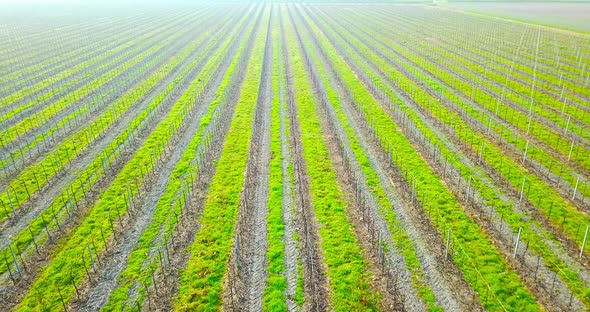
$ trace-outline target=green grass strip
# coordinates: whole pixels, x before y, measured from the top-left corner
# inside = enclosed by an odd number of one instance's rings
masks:
[[[416,88],[411,80],[397,77],[401,82],[400,86],[409,92],[414,94],[414,100],[423,107],[430,107],[430,112],[438,119],[448,125],[453,124],[456,129],[455,133],[463,141],[471,147],[477,153],[483,141],[485,150],[482,154],[483,158],[507,179],[512,185],[514,189],[521,189],[523,176],[527,175],[527,197],[539,210],[543,211],[556,227],[563,227],[564,231],[577,245],[581,247],[583,237],[578,236],[579,224],[590,224],[590,217],[576,208],[574,204],[564,198],[555,190],[540,178],[530,172],[498,149],[495,145],[480,134],[475,132],[464,123],[452,123],[456,120],[462,120],[459,116],[449,111],[434,98],[421,89]],[[435,84],[434,88],[457,103],[462,103],[462,107],[469,113],[473,114],[472,108],[450,93],[448,89],[440,87],[420,73],[416,72],[418,78],[427,81],[430,85]],[[547,157],[544,153],[537,157]],[[550,206],[552,210],[549,215]],[[391,70],[390,74],[395,73]]]
[[[562,227],[568,236],[581,247],[583,237],[578,234],[580,221],[584,224],[590,223],[588,215],[578,210],[570,201],[563,198],[558,192],[548,185],[540,178],[532,174],[503,153],[489,140],[484,140],[480,134],[472,131],[466,124],[457,122],[462,118],[450,111],[438,101],[416,85],[408,78],[396,70],[391,70],[387,72],[392,81],[397,81],[400,87],[413,96],[414,101],[429,111],[438,119],[448,125],[452,125],[457,129],[456,134],[475,151],[479,152],[482,141],[485,142],[485,151],[482,155],[484,159],[491,157],[498,157],[493,161],[487,161],[510,182],[514,188],[520,190],[523,176],[527,175],[527,198],[540,210],[558,227]],[[469,113],[475,115],[472,107],[464,103],[455,95],[451,94],[449,90],[440,86],[417,71],[415,73],[419,79],[425,81],[436,90],[458,104]],[[378,57],[367,49],[362,51],[380,67],[387,66],[383,59]],[[429,135],[429,128],[417,123],[425,134]],[[450,161],[458,163],[457,157],[449,153]],[[398,99],[391,99],[404,108],[406,106]],[[415,114],[406,108],[406,113]],[[417,116],[412,119],[418,121]],[[463,173],[469,172],[466,168]]]
[[[234,226],[236,219],[241,191],[245,177],[244,173],[248,159],[249,145],[256,106],[263,61],[268,20],[269,16],[269,10],[265,9],[260,28],[256,35],[253,49],[246,72],[245,79],[221,156],[216,165],[216,172],[210,185],[201,220],[201,228],[190,248],[191,256],[182,276],[174,308],[181,311],[205,311],[218,310],[222,305],[222,294],[225,274],[227,270],[227,264],[233,243]]]
[[[343,200],[344,196],[337,182],[336,173],[329,158],[329,153],[325,145],[323,134],[314,104],[314,98],[304,66],[300,49],[295,49],[298,45],[293,32],[293,27],[286,27],[288,44],[292,48],[288,49],[293,72],[299,117],[301,124],[303,156],[307,166],[313,207],[319,224],[319,231],[323,254],[327,268],[330,289],[331,307],[334,311],[367,310],[375,310],[378,306],[377,302],[380,295],[372,289],[370,283],[372,275],[367,269],[368,263],[363,259],[361,247],[356,239],[352,226],[347,218],[347,203]]]
[[[580,280],[576,273],[565,266],[564,262],[549,251],[549,247],[545,245],[545,240],[554,240],[556,244],[561,244],[549,233],[543,229],[542,225],[534,220],[523,221],[527,218],[513,211],[511,202],[506,202],[500,199],[499,190],[490,191],[489,186],[481,181],[478,177],[474,175],[472,185],[483,197],[488,205],[494,207],[515,232],[521,227],[526,228],[535,228],[541,231],[540,236],[534,231],[523,231],[521,238],[543,257],[549,268],[555,271],[575,293],[578,298],[587,301],[584,297],[588,290]],[[512,165],[515,171],[514,181],[522,181],[522,175],[518,176],[518,165],[503,159],[505,155],[488,141],[483,139],[479,134],[475,133],[465,124],[455,123],[456,135],[476,153],[480,147],[482,140],[485,141],[485,151],[483,159],[493,164],[501,166],[505,162]],[[424,107],[430,106],[434,116],[443,122],[449,124],[460,118],[453,113],[448,111],[433,99],[424,94],[418,92],[414,97],[418,104]],[[480,169],[465,166],[452,151],[448,150],[445,145],[440,144],[441,152],[455,167],[459,169],[464,177],[468,177],[477,172],[484,175],[489,182],[491,178]],[[395,101],[400,106],[416,124],[421,131],[431,140],[435,143],[438,139],[432,130],[422,122],[418,116],[400,101]],[[369,73],[376,84],[386,92],[390,97],[394,96],[383,86],[383,82],[373,74]],[[412,85],[410,81],[405,80],[399,85],[403,88]],[[562,216],[560,207],[556,206],[556,216]],[[529,180],[538,181],[536,177],[530,175]],[[489,161],[490,157],[496,161]],[[515,188],[521,185],[514,185]]]
[[[267,239],[268,249],[266,255],[268,263],[266,286],[263,297],[263,311],[287,311],[285,292],[287,288],[287,283],[285,273],[285,248],[284,239],[285,233],[282,207],[283,199],[283,188],[292,186],[283,184],[282,162],[285,156],[281,150],[281,121],[280,110],[282,105],[280,96],[280,85],[284,85],[285,81],[284,72],[280,71],[282,55],[278,18],[275,13],[272,20],[273,56],[273,75],[272,84],[273,92],[271,118],[271,140],[270,144],[272,157],[270,162],[269,181],[269,194],[267,224],[268,230]]]
[[[540,100],[544,99],[550,101],[546,104],[552,105],[557,108],[561,108],[561,101],[556,98],[560,93],[561,84],[566,84],[577,88],[581,87],[583,83],[576,85],[572,85],[572,81],[560,79],[556,75],[555,67],[559,67],[562,71],[564,63],[554,64],[550,67],[543,70],[534,70],[534,64],[524,65],[516,62],[512,66],[512,59],[505,64],[501,64],[502,57],[496,54],[488,52],[483,49],[473,49],[456,52],[457,48],[465,45],[453,37],[445,37],[444,45],[437,46],[427,45],[427,41],[420,42],[411,39],[412,34],[406,29],[396,29],[397,33],[391,35],[397,38],[406,38],[405,44],[412,44],[423,46],[418,48],[419,51],[426,48],[433,51],[437,50],[444,55],[443,60],[448,63],[448,59],[453,59],[460,63],[477,65],[470,67],[475,71],[483,74],[497,77],[496,81],[502,85],[506,82],[518,89],[520,89],[523,96],[530,94],[531,88],[515,80],[506,81],[506,76],[500,73],[505,73],[513,66],[522,67],[521,71],[512,69],[511,73],[512,77],[525,81],[532,85],[534,80],[535,86],[535,90],[541,90],[552,91],[553,95],[549,95],[548,92],[535,92],[534,97]],[[486,65],[498,71],[499,73],[493,73],[474,63],[481,59],[491,60]],[[490,47],[490,42],[474,44],[474,46],[488,46],[487,48],[494,51],[504,48],[504,44],[495,42],[496,46]],[[562,96],[582,105],[587,105],[580,99],[566,92]],[[575,115],[577,114],[568,110],[576,110],[583,115],[588,113],[573,106],[568,106],[567,110],[569,114]],[[381,23],[391,23],[390,16],[382,16]],[[472,55],[471,61],[460,56],[461,54]],[[554,51],[551,50],[552,58],[547,59],[555,63]],[[540,48],[549,43],[541,39],[540,44]],[[408,21],[411,29],[416,30],[416,25]],[[565,45],[560,53],[560,57],[564,57],[563,52],[567,51]],[[528,98],[523,98],[525,106],[528,110]],[[539,113],[548,113],[547,109],[539,109]],[[399,20],[395,23],[401,23],[406,26],[409,24]],[[523,61],[523,57],[517,55],[519,61]],[[572,78],[571,75],[565,74],[566,77]],[[534,39],[535,44],[537,38],[535,34]],[[580,77],[582,82],[586,77]],[[469,37],[476,41],[478,38]],[[551,49],[555,48],[551,42]],[[565,122],[562,116],[560,121]],[[515,51],[510,51],[511,56]],[[538,56],[542,59],[542,53]],[[378,20],[373,17],[372,21]],[[521,54],[524,51],[519,50]],[[452,45],[453,41],[456,45]],[[553,74],[545,72],[548,71]]]
[[[113,47],[131,39],[140,28],[137,26],[150,21],[150,17],[143,17],[132,23],[127,24],[124,32],[119,32],[117,38],[113,40],[113,28],[123,26],[122,24],[99,31],[97,40],[93,40],[93,44],[78,47],[54,55],[43,60],[42,63],[32,64],[31,63],[14,72],[9,75],[1,76],[0,82],[5,83],[10,82],[0,89],[3,92],[9,92],[25,84],[21,82],[24,75],[28,79],[32,80],[45,75],[46,76],[51,72],[58,72],[64,70],[81,62],[86,58],[89,59],[96,51],[96,47],[101,47],[100,52],[104,53]],[[198,10],[197,12],[188,14],[178,14],[178,16],[169,16],[165,19],[160,20],[158,24],[151,24],[149,29],[142,27],[141,31],[151,32],[156,29],[159,31],[171,22],[175,22],[190,18],[191,14],[201,13]],[[26,56],[41,55],[45,54],[51,49],[35,49],[34,52]],[[71,38],[69,38],[72,42],[79,39],[83,36],[81,32],[76,34]],[[5,57],[11,64],[17,62],[17,58]],[[9,62],[3,62],[0,66],[8,68]],[[50,47],[49,43],[45,46]],[[49,40],[56,40],[52,38]]]
[[[146,47],[143,45],[136,50],[141,52],[124,63],[103,74],[99,77],[82,86],[53,103],[25,118],[21,120],[15,125],[4,130],[2,134],[2,142],[0,142],[0,148],[27,134],[27,132],[44,124],[51,118],[66,108],[87,96],[119,75],[146,58],[160,50],[175,39],[182,33],[176,33],[159,44],[155,45],[147,50],[140,51]],[[98,70],[107,66],[117,61],[134,52],[134,50],[131,50],[112,61],[101,66]]]

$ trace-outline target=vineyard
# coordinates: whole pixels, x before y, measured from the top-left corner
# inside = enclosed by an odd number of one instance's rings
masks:
[[[590,311],[590,33],[510,20],[429,5],[380,5],[236,3],[99,10],[92,12],[58,11],[48,14],[0,13],[0,311],[481,311]]]

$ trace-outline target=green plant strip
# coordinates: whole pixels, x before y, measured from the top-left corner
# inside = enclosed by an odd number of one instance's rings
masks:
[[[53,45],[48,44],[49,49],[36,49],[37,54],[50,53],[54,52],[54,55],[42,61],[18,70],[8,75],[0,77],[0,83],[9,83],[0,90],[3,92],[7,92],[15,90],[25,84],[25,80],[36,80],[41,79],[38,77],[47,76],[53,72],[58,72],[74,65],[97,54],[97,50],[101,53],[108,50],[137,35],[137,31],[140,29],[145,32],[152,31],[173,21],[182,19],[189,14],[183,14],[173,15],[158,23],[152,25],[153,20],[153,16],[138,17],[131,23],[114,25],[108,29],[104,29],[102,38],[93,38],[91,45],[87,45],[71,50],[58,52],[53,49]],[[80,40],[79,36],[72,34],[72,36],[67,36],[72,42]],[[18,58],[5,57],[9,61],[17,62]],[[117,33],[118,27],[122,27],[125,31]],[[145,27],[148,22],[151,27],[147,28]],[[6,63],[1,66],[8,66]],[[81,31],[78,27],[77,31]]]
[[[123,57],[124,55],[120,55],[121,52],[146,39],[141,37],[134,40],[118,46],[110,50],[109,52],[78,64],[70,68],[44,80],[28,88],[23,88],[3,99],[2,103],[0,103],[0,107],[8,105],[25,98],[30,94],[38,91],[58,83],[65,78],[94,64],[99,64],[104,61],[108,62],[101,66],[106,66],[109,62],[107,61],[109,57],[118,55],[112,62]],[[59,92],[66,89],[75,84],[81,79],[88,77],[92,77],[93,72],[89,72],[78,78],[53,88],[48,92],[39,97],[35,98],[23,105],[19,105],[9,113],[1,117],[0,122],[25,109],[33,106],[37,103],[48,99]]]
[[[56,55],[60,53],[65,57],[73,58],[76,54],[91,50],[92,46],[78,46],[72,49],[74,45],[85,40],[84,31],[96,32],[100,39],[106,39],[102,36],[108,36],[113,29],[104,27],[103,20],[97,19],[93,19],[81,24],[80,23],[64,25],[60,28],[60,32],[56,32],[45,25],[35,25],[35,31],[26,33],[18,32],[24,27],[18,27],[16,23],[10,26],[15,33],[15,39],[8,41],[3,41],[4,45],[1,53],[3,57],[0,66],[6,68],[15,63],[20,63],[15,70],[11,68],[11,73],[22,71],[38,65],[42,67],[48,66],[59,60]],[[129,15],[136,20],[129,19],[129,21],[119,20],[112,24],[113,27],[127,27],[130,31],[133,25],[142,25],[137,21],[142,22],[148,21],[151,16],[148,15],[144,12],[140,13],[136,12]],[[58,47],[48,45],[48,42],[56,39],[61,41]],[[16,52],[22,52],[21,59],[12,57]],[[95,41],[99,45],[104,45],[104,41]],[[0,82],[5,82],[6,80],[2,76]],[[37,61],[42,58],[43,64]],[[26,23],[29,28],[31,23]]]
[[[482,142],[484,142],[485,150],[484,156],[491,156],[493,160],[487,161],[513,185],[514,189],[519,190],[521,187],[523,175],[527,175],[527,190],[530,185],[530,189],[526,197],[541,210],[545,212],[556,227],[562,224],[571,239],[581,246],[583,237],[578,237],[577,231],[580,224],[590,224],[590,217],[585,213],[577,209],[573,203],[562,196],[540,178],[530,172],[518,164],[517,161],[509,158],[489,140],[485,140],[483,134],[477,134],[463,123],[453,123],[456,135],[462,135],[465,143],[469,144],[474,151],[479,152]],[[460,117],[446,110],[433,98],[424,92],[418,91],[414,96],[418,98],[418,102],[424,107],[428,104],[431,108],[431,113],[446,124],[449,125],[455,120],[460,120]],[[552,210],[557,208],[555,215],[548,213],[551,201],[554,203]],[[455,96],[449,96],[455,102],[460,102],[459,98]],[[564,223],[564,217],[570,218],[569,231],[566,219]],[[547,157],[543,154],[540,154],[538,158]],[[463,103],[463,107],[467,108],[470,106]],[[417,76],[421,79],[427,79],[423,76]],[[545,205],[541,205],[544,200],[546,201]],[[439,93],[444,91],[439,88]],[[571,180],[573,185],[576,180]],[[576,179],[572,175],[571,179]]]
[[[135,88],[131,90],[111,104],[108,110],[85,127],[64,140],[50,153],[33,165],[29,166],[10,182],[7,190],[0,195],[0,203],[4,206],[0,213],[0,221],[4,220],[10,212],[16,209],[33,194],[44,185],[60,170],[99,135],[106,129],[146,93],[155,86],[174,68],[173,64],[177,64],[187,56],[197,47],[199,42],[195,42],[194,44],[184,49],[182,53],[176,57],[169,63]],[[171,83],[166,90],[170,91],[175,86]],[[163,93],[158,98],[159,103],[164,97]]]
[[[294,77],[298,111],[302,135],[303,157],[307,167],[310,184],[310,190],[314,212],[319,224],[319,230],[322,252],[326,263],[330,289],[331,308],[337,311],[376,309],[380,294],[371,289],[370,283],[372,274],[366,270],[368,264],[362,257],[362,251],[347,218],[347,203],[343,200],[344,196],[337,183],[336,173],[329,158],[316,110],[314,106],[314,98],[302,59],[302,51],[293,47],[305,48],[297,43],[292,25],[286,28],[289,54]]]
[[[104,113],[89,124],[61,142],[53,151],[35,164],[28,167],[10,182],[8,188],[0,197],[0,202],[3,206],[0,212],[0,222],[6,217],[7,213],[15,209],[27,199],[38,189],[44,185],[57,171],[61,169],[92,141],[106,129],[145,94],[150,90],[197,47],[200,40],[182,50],[182,54],[172,59],[175,62],[170,62],[136,87],[114,101]],[[159,102],[174,86],[174,82],[168,86],[167,92],[160,95]],[[183,70],[188,73],[189,68]]]
[[[104,101],[103,98],[116,91],[120,86],[125,84],[130,79],[134,79],[129,77],[120,80],[119,85],[108,89],[102,94],[97,96],[90,101],[56,123],[39,135],[36,135],[34,139],[26,145],[6,156],[4,160],[0,160],[0,169],[7,171],[6,167],[11,163],[16,166],[24,158],[26,158],[28,152],[30,157],[32,149],[39,143],[48,139],[55,141],[53,135],[58,134],[60,130],[65,131],[65,127],[69,125],[72,120],[76,120],[80,116],[91,114],[99,115],[100,111],[108,107],[108,103],[102,107],[97,111],[92,111],[97,109],[97,106],[100,106],[99,101]],[[148,75],[144,72],[148,69],[154,71],[153,65],[166,60],[162,60],[167,54],[159,52],[155,58],[144,64],[136,71],[131,76],[138,77]],[[47,124],[48,117],[43,117],[43,121],[37,119],[37,121],[26,126],[28,131],[34,126],[39,126],[43,124]],[[4,137],[0,146],[4,144],[4,142],[9,141],[8,137]],[[16,136],[21,137],[26,135],[25,133],[20,133]],[[138,84],[135,81],[129,88]],[[212,19],[209,15],[208,17],[202,17],[203,19],[207,18]]]
[[[471,94],[474,101],[487,110],[491,112],[497,112],[496,116],[515,126],[520,133],[526,133],[529,126],[529,119],[525,114],[499,102],[496,98],[478,88],[473,88],[472,84],[466,82],[456,78],[452,75],[442,69],[438,64],[426,61],[418,56],[413,52],[408,52],[407,49],[378,34],[374,31],[367,32],[387,43],[388,46],[377,42],[378,49],[393,60],[403,65],[420,79],[426,79],[423,81],[433,81],[425,78],[423,73],[419,73],[417,69],[407,64],[397,56],[392,53],[389,49],[404,55],[408,59],[413,60],[423,68],[427,68],[433,72],[437,73],[436,78],[440,79],[447,85],[454,86],[459,86],[463,93],[468,95]],[[538,122],[531,119],[530,124],[530,134],[545,144],[546,148],[550,148],[557,153],[564,159],[568,157],[570,151],[572,140],[563,139],[563,134],[548,128]],[[576,163],[586,170],[590,170],[590,154],[584,146],[574,144],[571,157],[571,161]],[[524,151],[527,139],[523,138],[518,141],[520,141],[519,148]],[[455,102],[462,102],[456,95],[449,98]],[[489,116],[481,116],[480,114],[479,118],[484,118],[483,122],[487,124],[489,120]],[[514,136],[511,132],[514,130],[507,129],[507,134]],[[438,90],[443,92],[445,88],[439,85]],[[359,27],[359,29],[367,29],[364,27]],[[366,40],[372,40],[370,36]],[[500,133],[504,136],[504,130]],[[475,110],[472,106],[470,110]],[[495,122],[493,126],[497,126]]]
[[[461,41],[447,36],[440,38],[444,45],[430,46],[428,47],[438,50],[459,62],[464,64],[476,62],[481,59],[490,60],[484,65],[501,74],[490,73],[481,66],[473,67],[474,70],[499,77],[503,72],[502,79],[497,80],[498,82],[516,86],[516,89],[521,88],[521,94],[529,94],[534,80],[535,90],[531,95],[542,102],[545,100],[552,102],[545,103],[553,106],[558,109],[561,109],[562,103],[561,98],[565,98],[582,105],[586,105],[583,100],[569,94],[574,90],[564,89],[564,93],[560,92],[562,85],[569,83],[570,87],[579,89],[579,85],[572,85],[568,79],[561,79],[560,76],[555,74],[555,66],[544,70],[535,70],[534,59],[533,64],[529,64],[521,70],[515,70],[511,62],[510,66],[497,61],[502,58],[497,55],[497,50],[504,46],[503,44],[496,42],[494,46],[490,46],[488,42],[483,42],[476,47],[486,47],[487,51],[481,48],[457,51],[457,47],[465,47],[465,43],[483,36],[478,36],[470,35],[470,37],[463,37]],[[423,24],[423,21],[419,22],[410,19],[405,16],[397,16],[401,18],[394,21],[400,25],[413,27],[415,32],[417,26]],[[581,116],[580,114],[586,115],[587,112],[573,106],[568,106],[566,110],[569,114]],[[379,14],[372,15],[374,21],[376,19],[389,23],[392,21],[389,16],[385,16],[380,12],[376,12]],[[506,74],[508,71],[516,80],[506,80]],[[397,36],[407,36],[406,32],[400,31]],[[411,44],[424,45],[426,42],[413,42],[412,40]],[[535,33],[533,46],[536,48],[537,35]],[[523,57],[517,56],[519,62],[514,65],[519,64],[523,61]],[[464,58],[468,54],[474,56],[469,59]],[[539,49],[542,50],[543,44],[541,39]],[[519,80],[526,82],[527,86],[525,87]],[[463,31],[456,34],[465,36]],[[547,110],[540,110],[540,112],[547,113]],[[560,66],[559,74],[563,73]],[[543,31],[540,35],[547,35]],[[433,24],[428,27],[436,27]],[[491,54],[489,50],[496,52]],[[583,80],[587,77],[579,77]],[[551,58],[556,59],[554,54]],[[406,41],[406,45],[411,43]],[[509,53],[514,54],[514,50]],[[558,58],[563,56],[561,53]],[[571,77],[566,74],[565,77]],[[540,94],[535,91],[541,91]]]
[[[241,190],[243,185],[250,140],[258,92],[258,86],[261,75],[269,13],[269,9],[265,7],[259,29],[254,30],[256,35],[249,40],[255,40],[251,56],[249,60],[241,93],[220,158],[216,165],[216,172],[210,185],[201,220],[201,228],[196,235],[194,243],[190,247],[191,255],[186,268],[182,273],[179,290],[175,303],[175,309],[182,311],[209,311],[219,309],[222,305],[223,278],[227,270],[227,265],[232,245],[232,240]]]
[[[546,151],[542,148],[529,144],[527,148],[527,139],[513,132],[508,128],[499,123],[494,122],[490,124],[490,129],[503,137],[508,143],[512,145],[523,153],[527,149],[527,159],[532,159],[543,165],[554,174],[564,179],[572,188],[567,190],[573,192],[573,187],[576,183],[578,174],[574,168]],[[415,68],[405,65],[420,79],[424,79],[432,89],[450,99],[471,116],[486,125],[489,121],[489,116],[483,113],[464,101],[458,96],[456,91],[437,83]],[[466,95],[472,90],[470,85],[460,80],[454,80],[454,78],[448,78],[448,82],[452,81],[452,86]],[[582,182],[577,192],[586,196],[590,196],[590,190]],[[422,65],[423,68],[430,68],[430,71],[436,72],[440,72],[439,67],[430,65]],[[486,102],[486,99],[481,99],[476,97],[479,102]],[[522,159],[522,154],[512,157]],[[424,64],[423,60],[417,60],[418,64]],[[567,144],[571,144],[566,140],[562,140]]]
[[[287,282],[285,274],[285,246],[284,239],[285,235],[283,215],[283,187],[291,187],[291,185],[283,186],[283,176],[282,165],[284,156],[281,149],[281,118],[280,113],[282,102],[279,88],[285,85],[284,72],[280,70],[283,52],[281,48],[280,31],[277,13],[277,7],[274,7],[271,26],[273,53],[272,88],[273,92],[271,116],[271,140],[270,145],[272,158],[270,162],[269,179],[269,191],[267,223],[268,232],[267,237],[268,250],[266,256],[268,262],[266,286],[263,297],[263,311],[288,311],[286,303],[285,293],[287,289]]]
[[[50,86],[54,86],[50,91],[35,99],[28,102],[24,105],[17,106],[18,112],[37,103],[50,98],[55,94],[75,84],[80,80],[86,77],[92,77],[93,72],[84,73],[82,76],[62,84],[58,85],[56,84],[73,74],[82,71],[95,64],[99,64],[104,61],[107,63],[110,57],[119,55],[123,51],[125,51],[134,46],[141,43],[148,38],[158,34],[163,29],[159,28],[132,40],[116,46],[107,52],[78,64],[47,78],[40,82],[28,88],[23,88],[2,99],[0,103],[0,108],[26,98],[30,94],[46,88]],[[199,11],[194,14],[193,18],[203,14],[203,11]],[[189,21],[189,15],[184,19]],[[5,120],[3,115],[0,121]],[[121,56],[116,57],[120,58]]]
[[[502,62],[511,68],[514,58],[514,51],[518,51],[518,62],[514,64],[515,68],[530,74],[534,73],[534,64],[538,62],[538,68],[543,71],[537,71],[537,75],[541,74],[546,75],[552,80],[560,75],[555,71],[556,67],[569,78],[569,87],[577,92],[582,91],[583,87],[580,83],[586,78],[582,63],[588,63],[588,58],[583,56],[588,50],[580,42],[586,38],[578,34],[566,33],[544,28],[538,25],[515,23],[511,21],[503,21],[480,16],[475,17],[472,13],[468,13],[448,19],[449,14],[444,14],[445,20],[441,20],[439,15],[435,18],[425,20],[422,15],[419,22],[431,21],[438,31],[444,32],[443,36],[454,41],[452,44],[457,44],[461,46],[470,41],[473,46],[480,47],[488,52],[493,51],[494,60]],[[502,36],[494,35],[488,32],[487,36],[482,36],[482,32],[500,26]],[[387,10],[392,16],[401,17],[400,23],[406,23],[408,15],[402,17],[398,12]],[[539,53],[537,53],[537,39],[539,35],[543,37],[539,46]],[[484,26],[482,29],[482,23],[493,23],[493,28]],[[552,44],[548,42],[546,35],[553,35]],[[560,50],[558,59],[555,50],[557,45]],[[412,21],[417,21],[415,14]],[[514,31],[514,27],[518,27],[518,31]]]
[[[590,120],[590,114],[574,105],[566,105],[559,98],[559,92],[550,96],[536,82],[536,75],[532,74],[535,78],[534,89],[532,81],[526,85],[519,81],[506,75],[506,68],[496,68],[493,62],[488,63],[484,66],[478,62],[467,58],[463,55],[469,51],[460,53],[453,51],[448,47],[431,46],[421,42],[414,42],[409,40],[410,36],[401,31],[393,37],[388,34],[387,38],[393,38],[397,42],[403,42],[403,47],[415,46],[410,53],[416,56],[422,55],[422,62],[425,58],[422,51],[428,51],[429,58],[433,58],[445,66],[434,67],[431,65],[426,68],[445,72],[445,68],[452,74],[460,77],[459,82],[469,85],[470,89],[473,89],[473,85],[480,84],[486,87],[486,89],[495,92],[497,98],[501,97],[503,101],[510,100],[514,109],[524,114],[530,112],[550,120],[548,128],[564,131],[567,126],[569,131],[587,140],[590,136],[586,126]],[[479,97],[484,97],[491,103],[495,103],[488,91],[483,91],[480,85],[473,93],[478,93]],[[568,114],[575,118],[568,123]],[[521,77],[521,80],[531,79],[531,76]],[[408,49],[400,49],[396,46],[397,51],[404,51]],[[387,24],[379,23],[382,27]],[[533,133],[535,129],[531,124]],[[550,127],[553,122],[555,127]]]

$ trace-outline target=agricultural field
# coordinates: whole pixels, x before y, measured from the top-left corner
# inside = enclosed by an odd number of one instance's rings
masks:
[[[241,3],[229,4],[184,4],[85,10],[71,7],[47,11],[8,10],[0,13],[0,311],[438,311],[590,311],[590,34],[429,5]]]
[[[442,5],[449,9],[460,10],[493,16],[547,25],[551,25],[568,28],[574,30],[590,31],[590,22],[587,20],[590,15],[590,3],[582,1],[578,2],[572,1],[566,1],[562,2],[460,2],[454,2],[443,4]]]

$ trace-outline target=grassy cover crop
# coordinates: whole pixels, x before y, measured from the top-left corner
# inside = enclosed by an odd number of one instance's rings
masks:
[[[24,6],[0,7],[0,299],[3,311],[236,311],[587,311],[590,304],[590,33],[456,10],[447,5],[407,4],[284,3],[235,1],[230,3],[142,4],[117,8],[78,6],[34,10]]]

